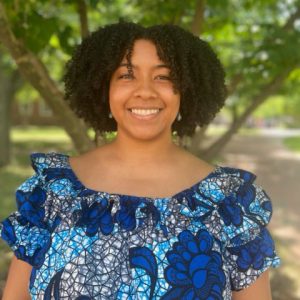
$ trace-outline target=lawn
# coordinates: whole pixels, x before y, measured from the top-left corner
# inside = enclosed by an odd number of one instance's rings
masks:
[[[289,148],[290,150],[300,153],[300,137],[291,137],[284,139],[284,142],[285,146]]]
[[[0,169],[0,188],[1,192],[0,211],[0,219],[2,220],[9,214],[16,209],[15,198],[15,190],[25,179],[34,174],[34,171],[31,166],[29,154],[33,152],[47,152],[54,151],[73,154],[72,144],[69,138],[62,129],[54,127],[41,128],[35,127],[28,127],[24,128],[14,128],[11,133],[12,142],[11,157],[11,163],[7,166]],[[8,264],[12,254],[8,247],[1,239],[0,242],[0,291],[6,277]]]

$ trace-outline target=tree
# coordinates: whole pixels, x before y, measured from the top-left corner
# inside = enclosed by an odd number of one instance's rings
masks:
[[[63,100],[63,95],[55,82],[49,75],[46,68],[39,58],[31,50],[39,50],[39,43],[30,44],[33,42],[29,39],[26,43],[34,49],[27,49],[24,42],[17,38],[11,29],[7,18],[5,12],[4,6],[0,3],[0,39],[7,48],[18,66],[20,72],[41,95],[49,106],[58,117],[62,126],[70,136],[77,150],[81,152],[93,147],[93,145],[87,133],[87,129],[83,122],[77,118]],[[50,20],[50,29],[53,25]]]
[[[0,39],[16,62],[21,73],[43,96],[50,107],[60,119],[62,125],[70,136],[77,150],[82,152],[95,146],[87,135],[87,128],[74,115],[64,103],[59,81],[63,71],[62,67],[69,56],[74,45],[79,42],[79,35],[83,37],[100,25],[116,22],[121,18],[139,22],[146,26],[158,23],[173,23],[181,26],[209,41],[218,53],[226,68],[229,97],[226,108],[232,114],[232,121],[227,131],[209,146],[204,146],[206,128],[198,128],[193,138],[182,137],[180,143],[192,152],[209,160],[216,156],[252,113],[272,95],[283,93],[292,76],[299,67],[300,55],[297,50],[300,42],[298,21],[300,17],[299,0],[292,0],[287,3],[276,0],[253,1],[243,0],[224,1],[216,0],[207,2],[203,0],[172,1],[134,0],[102,1],[92,0],[88,2],[83,0],[50,2],[41,0],[19,2],[6,0],[4,5],[0,5]],[[50,78],[44,62],[59,56],[63,58],[56,65],[56,78]],[[99,136],[100,143],[105,142],[104,137]],[[43,26],[37,25],[43,22]]]
[[[22,81],[19,73],[17,69],[12,70],[10,66],[5,63],[5,59],[1,56],[4,54],[0,51],[0,57],[3,59],[0,59],[0,167],[4,166],[10,162],[10,125],[11,127],[10,116],[11,107],[14,97],[15,93],[20,86],[22,85]]]
[[[300,17],[299,1],[288,4],[283,4],[277,1],[272,0],[253,3],[246,1],[236,1],[226,2],[215,1],[215,5],[207,8],[212,17],[207,19],[205,26],[207,30],[207,37],[215,40],[214,44],[221,51],[226,51],[223,57],[228,75],[229,102],[227,106],[232,112],[232,122],[226,132],[206,148],[201,148],[201,141],[203,141],[203,131],[198,131],[190,142],[193,152],[209,159],[215,157],[255,110],[271,96],[281,92],[290,74],[299,68],[300,56],[295,45],[300,43],[300,34],[295,23]],[[227,51],[229,43],[232,51]],[[225,17],[228,21],[223,21]]]

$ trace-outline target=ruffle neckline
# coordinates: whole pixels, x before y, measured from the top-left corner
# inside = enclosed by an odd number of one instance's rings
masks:
[[[44,186],[45,190],[49,190],[49,195],[45,201],[47,207],[52,208],[45,211],[45,217],[53,221],[59,211],[59,219],[67,220],[77,226],[86,226],[88,235],[94,235],[99,228],[104,234],[108,234],[113,230],[114,224],[118,223],[122,229],[130,230],[152,221],[155,227],[164,232],[164,237],[168,236],[168,228],[176,227],[176,223],[181,222],[182,217],[191,220],[200,221],[204,224],[208,219],[213,225],[217,220],[214,214],[221,214],[229,227],[237,222],[234,212],[239,212],[242,221],[245,212],[248,218],[253,219],[256,227],[265,222],[265,218],[261,219],[263,211],[272,209],[266,203],[262,206],[257,202],[260,213],[256,215],[248,213],[249,207],[255,199],[257,190],[252,184],[256,177],[252,172],[237,169],[218,166],[204,178],[191,186],[169,197],[144,197],[99,191],[88,188],[81,182],[73,171],[69,163],[69,155],[52,152],[50,153],[31,153],[32,164]],[[178,213],[175,223],[171,216]],[[64,184],[66,188],[66,193],[61,189]],[[67,201],[61,201],[63,196]],[[55,197],[59,194],[59,200]],[[260,195],[266,197],[265,193]],[[219,223],[214,225],[218,227]]]
[[[151,201],[151,202],[155,201],[159,202],[164,201],[175,199],[179,199],[188,194],[198,191],[200,185],[204,183],[214,177],[223,172],[223,167],[217,164],[214,164],[214,170],[204,177],[192,185],[178,192],[171,196],[165,197],[156,197],[144,196],[130,195],[119,193],[114,193],[92,189],[84,185],[72,168],[70,162],[70,156],[62,153],[51,152],[48,154],[61,157],[66,168],[68,168],[71,175],[69,179],[76,185],[76,187],[81,189],[85,191],[89,194],[101,195],[105,198],[109,199],[110,198],[129,199]],[[33,153],[31,156],[34,158],[35,154],[36,155],[40,153]]]

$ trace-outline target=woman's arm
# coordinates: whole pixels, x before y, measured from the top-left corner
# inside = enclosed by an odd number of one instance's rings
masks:
[[[270,300],[272,299],[269,278],[269,271],[267,270],[250,286],[249,287],[237,292],[233,292],[233,300],[254,300],[252,299],[259,300]]]
[[[28,288],[29,286],[29,282],[32,266],[25,262],[21,260],[19,260],[14,256],[11,263],[6,283],[2,300],[29,300],[31,299]]]

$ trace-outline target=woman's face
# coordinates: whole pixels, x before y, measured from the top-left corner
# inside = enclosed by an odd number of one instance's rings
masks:
[[[124,134],[133,138],[145,140],[154,139],[160,137],[170,137],[171,133],[171,126],[175,119],[179,111],[180,99],[179,93],[175,94],[173,88],[173,84],[169,77],[170,75],[170,70],[158,57],[155,45],[151,41],[140,39],[135,41],[131,58],[133,75],[130,75],[126,66],[127,62],[125,56],[120,65],[113,74],[110,82],[109,99],[111,112],[117,123],[118,129],[118,135]]]

